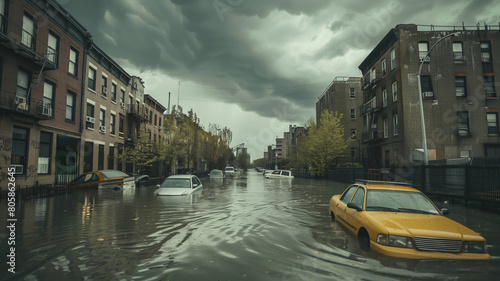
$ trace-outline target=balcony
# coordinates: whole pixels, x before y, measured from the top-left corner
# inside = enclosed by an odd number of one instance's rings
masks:
[[[136,118],[142,121],[147,120],[147,116],[145,114],[145,110],[143,105],[133,104],[129,104],[127,108],[127,113],[131,116]]]
[[[372,99],[361,106],[361,115],[365,115],[371,113],[376,112],[381,109],[377,106],[376,99],[374,98]]]
[[[383,139],[382,135],[376,130],[378,129],[372,129],[371,132],[362,134],[362,142],[365,143],[374,143],[381,142]]]
[[[0,92],[0,109],[3,110],[9,111],[10,113],[14,113],[20,116],[28,117],[37,120],[44,120],[53,119],[53,111],[51,106],[44,105],[42,101],[31,98],[32,99],[28,99],[23,95],[2,90]]]

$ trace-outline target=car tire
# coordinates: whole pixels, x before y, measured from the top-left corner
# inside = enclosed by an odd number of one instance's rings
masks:
[[[334,222],[335,222],[335,214],[331,211],[330,213],[331,217],[331,221]]]
[[[358,234],[358,240],[360,248],[365,251],[370,251],[370,238],[368,232],[363,228],[362,230],[361,228]]]

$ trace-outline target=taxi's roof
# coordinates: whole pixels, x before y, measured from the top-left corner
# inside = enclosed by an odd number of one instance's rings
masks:
[[[370,180],[356,180],[356,185],[362,185],[366,187],[368,189],[379,189],[392,190],[407,191],[420,192],[420,191],[412,187],[410,183],[402,182],[379,181]]]

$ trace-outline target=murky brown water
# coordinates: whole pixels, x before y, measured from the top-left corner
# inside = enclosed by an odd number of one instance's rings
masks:
[[[449,205],[450,217],[483,234],[487,239],[492,260],[484,262],[458,261],[414,261],[393,259],[360,250],[356,239],[336,223],[330,221],[327,205],[331,195],[344,191],[346,184],[327,181],[302,179],[284,180],[264,179],[260,173],[250,171],[222,183],[210,182],[208,178],[202,180],[205,186],[204,191],[189,197],[157,197],[152,194],[156,187],[143,187],[131,192],[79,190],[67,195],[19,202],[17,208],[18,219],[16,231],[16,275],[9,274],[6,265],[8,231],[2,228],[0,246],[2,257],[0,280],[500,280],[500,215],[458,205]],[[6,221],[6,201],[0,203],[0,220]]]

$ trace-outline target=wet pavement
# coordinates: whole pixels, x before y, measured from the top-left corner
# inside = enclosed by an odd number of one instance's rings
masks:
[[[16,209],[17,219],[15,233],[15,274],[8,272],[6,265],[8,250],[9,229],[3,228],[0,234],[2,261],[0,280],[500,280],[500,214],[458,205],[446,205],[450,210],[449,217],[481,233],[487,240],[492,259],[488,261],[417,261],[390,258],[361,250],[356,239],[337,223],[331,222],[328,212],[328,202],[331,196],[344,190],[347,184],[313,179],[264,179],[260,173],[251,171],[220,182],[210,182],[208,178],[201,178],[205,188],[195,195],[180,197],[158,197],[153,195],[156,186],[144,186],[133,191],[95,190],[79,190],[69,194],[18,202]],[[7,203],[4,199],[0,204],[0,219],[7,223]],[[443,203],[436,202],[440,208]]]

